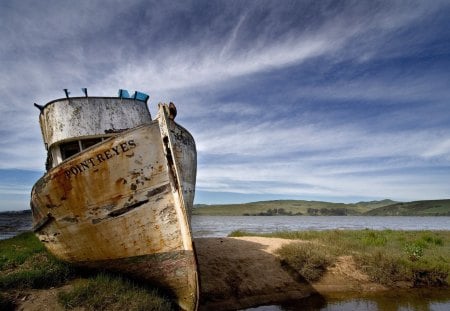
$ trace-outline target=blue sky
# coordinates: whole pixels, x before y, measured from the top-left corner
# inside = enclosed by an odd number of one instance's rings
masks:
[[[18,1],[2,0],[0,4],[1,61],[0,82],[0,210],[27,210],[31,186],[44,172],[45,153],[38,124],[38,111],[32,103],[42,104],[64,96],[63,89],[68,88],[73,95],[82,95],[80,88],[87,87],[91,96],[115,96],[119,88],[142,91],[150,94],[149,109],[155,115],[158,102],[174,101],[178,108],[177,121],[190,130],[196,140],[198,152],[198,170],[196,203],[228,203],[275,199],[297,199],[351,202],[388,198],[403,201],[450,198],[450,31],[450,1],[92,1]]]

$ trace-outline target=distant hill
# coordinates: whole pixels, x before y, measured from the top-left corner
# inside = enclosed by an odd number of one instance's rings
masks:
[[[29,210],[13,211],[0,211],[0,215],[13,215],[11,216],[18,215],[31,215],[31,209],[27,209]]]
[[[364,215],[373,216],[450,216],[450,200],[438,200],[416,201],[411,202],[397,203],[385,206],[370,210],[364,213]]]
[[[320,215],[324,216],[339,215],[362,215],[370,210],[393,204],[398,202],[390,200],[351,203],[351,204],[316,201],[294,200],[276,200],[272,201],[264,201],[241,204],[209,205],[202,204],[196,205],[193,211],[193,215],[205,215],[228,216],[234,215],[239,216],[249,215],[254,216],[295,215],[316,216]]]

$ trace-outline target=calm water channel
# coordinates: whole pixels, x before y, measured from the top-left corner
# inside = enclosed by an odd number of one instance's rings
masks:
[[[450,217],[407,217],[399,216],[395,217],[385,216],[381,217],[373,216],[192,216],[192,223],[193,236],[196,238],[201,237],[225,237],[234,230],[241,230],[264,233],[287,230],[321,230],[344,229],[356,230],[365,228],[379,230],[387,229],[398,230],[450,230]],[[0,239],[4,239],[12,237],[21,232],[31,230],[31,214],[0,214]]]
[[[373,216],[192,216],[192,228],[194,237],[224,237],[235,230],[243,230],[253,232],[264,233],[287,230],[289,231],[298,230],[318,230],[347,229],[354,230],[367,228],[377,230],[389,229],[396,230],[450,230],[450,217],[406,217],[398,216],[394,217],[386,216],[381,217]]]
[[[395,291],[379,293],[366,296],[359,294],[342,294],[326,297],[316,296],[300,301],[291,301],[279,305],[261,306],[254,308],[244,309],[240,311],[289,311],[300,310],[311,311],[315,310],[328,311],[346,311],[350,310],[373,311],[450,311],[450,294],[448,290],[435,290],[415,289],[407,291]]]

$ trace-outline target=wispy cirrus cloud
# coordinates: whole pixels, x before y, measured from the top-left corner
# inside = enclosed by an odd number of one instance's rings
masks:
[[[327,5],[297,9],[305,11],[300,19],[306,21],[294,23],[294,16],[284,10],[274,7],[272,1],[266,14],[258,23],[256,31],[254,18],[262,12],[260,6],[249,5],[238,14],[234,12],[225,12],[229,18],[226,22],[222,19],[214,20],[204,35],[190,33],[190,38],[197,43],[172,48],[170,45],[154,51],[149,58],[138,57],[135,61],[127,62],[122,66],[117,66],[100,85],[125,84],[131,86],[141,86],[150,85],[158,92],[176,92],[180,90],[198,86],[204,87],[216,83],[233,83],[234,78],[278,69],[293,65],[297,65],[314,58],[323,57],[332,62],[349,60],[360,63],[397,56],[398,50],[385,45],[387,36],[399,48],[396,38],[406,29],[415,25],[419,26],[421,20],[430,18],[443,5],[437,2],[430,6],[417,2],[414,9],[405,10],[405,6],[400,3],[372,5],[354,3],[340,4],[327,12]],[[407,38],[406,42],[412,45],[417,44],[426,39],[417,35]],[[218,38],[213,28],[226,29],[224,37]],[[316,14],[317,20],[308,19],[308,14]],[[352,81],[356,90],[358,81]],[[288,21],[280,20],[287,15]],[[374,88],[372,94],[378,91]],[[291,28],[285,25],[290,23]]]
[[[383,1],[285,1],[282,6],[276,1],[186,1],[182,3],[166,3],[142,1],[114,2],[106,7],[101,1],[58,2],[7,1],[1,4],[0,17],[2,40],[0,55],[3,69],[0,73],[0,113],[2,124],[0,147],[0,172],[15,169],[42,173],[45,154],[37,121],[38,111],[31,106],[33,102],[42,103],[63,96],[62,89],[67,88],[76,96],[80,87],[88,87],[90,95],[114,95],[119,87],[150,92],[153,115],[157,101],[175,101],[179,111],[178,121],[194,133],[199,153],[199,193],[239,193],[310,198],[383,198],[404,199],[450,197],[445,181],[450,175],[448,84],[449,52],[448,17],[450,6],[446,1],[421,2]],[[12,183],[2,180],[3,197],[16,191]],[[29,180],[21,182],[31,188]]]
[[[273,164],[269,167],[262,167],[249,164],[205,167],[200,171],[198,188],[202,191],[213,192],[218,191],[248,194],[270,194],[287,195],[297,198],[315,199],[319,198],[326,199],[333,198],[344,202],[348,197],[373,198],[379,199],[389,197],[399,200],[419,200],[434,197],[441,197],[447,190],[445,183],[446,176],[437,177],[431,172],[421,171],[422,177],[406,172],[397,172],[389,174],[353,174],[316,174],[316,169],[309,167],[304,168],[304,163],[293,163],[285,162],[278,165]],[[352,189],[351,193],[347,189]]]

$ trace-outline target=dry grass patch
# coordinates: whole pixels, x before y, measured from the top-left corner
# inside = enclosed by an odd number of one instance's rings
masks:
[[[335,258],[330,255],[323,246],[311,243],[291,243],[281,247],[276,253],[280,256],[281,264],[289,269],[292,269],[308,281],[313,282],[319,280],[326,271],[328,266],[334,262]]]
[[[240,236],[251,235],[301,240],[310,242],[303,245],[286,245],[280,251],[280,256],[283,264],[287,263],[296,269],[300,274],[305,273],[304,277],[312,280],[323,274],[324,268],[332,263],[335,258],[341,256],[353,256],[358,269],[368,274],[369,279],[384,285],[393,286],[401,282],[409,284],[413,287],[426,286],[447,286],[450,282],[450,231],[417,231],[367,230],[339,230],[317,231],[291,231],[276,232],[269,234],[258,234],[240,231],[231,233],[231,236]]]
[[[67,309],[72,309],[76,307],[83,307],[87,310],[133,310],[137,311],[142,310],[173,310],[172,305],[155,290],[139,286],[130,281],[120,277],[102,273],[92,278],[78,281],[70,291],[61,291],[58,295],[59,302]]]

